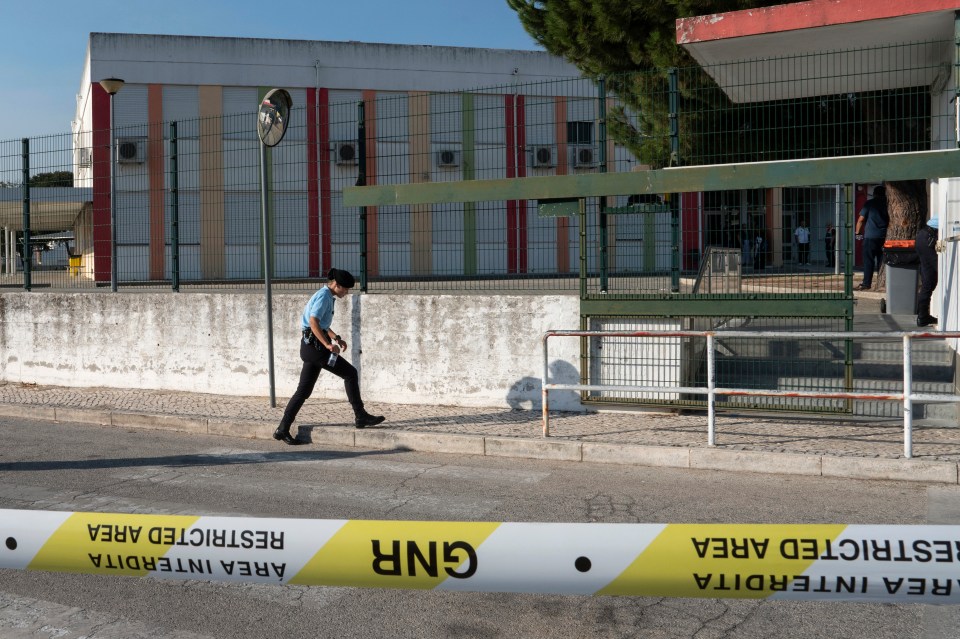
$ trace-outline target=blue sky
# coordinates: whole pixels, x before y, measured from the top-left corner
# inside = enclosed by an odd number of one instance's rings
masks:
[[[0,73],[7,99],[0,101],[0,140],[70,132],[89,32],[104,32],[332,40],[502,48],[531,50],[538,48],[503,0],[295,0],[272,2],[245,0],[89,0],[81,2],[58,0],[7,0],[0,23]]]

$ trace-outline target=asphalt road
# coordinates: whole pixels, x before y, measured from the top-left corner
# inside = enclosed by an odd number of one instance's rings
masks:
[[[20,509],[314,518],[560,522],[699,523],[960,523],[960,487],[638,467],[389,451],[284,446],[271,442],[0,418],[0,508]],[[810,602],[528,595],[208,583],[2,570],[0,574],[0,638],[82,639],[390,637],[550,637],[739,638],[816,637],[925,638],[957,636],[960,615],[955,607]]]

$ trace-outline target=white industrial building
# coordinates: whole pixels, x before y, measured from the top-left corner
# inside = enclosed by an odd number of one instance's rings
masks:
[[[579,96],[516,95],[517,85],[580,76],[574,66],[545,52],[338,42],[94,33],[90,37],[73,125],[76,185],[93,188],[93,204],[76,230],[86,275],[101,281],[109,279],[110,185],[109,141],[111,99],[98,81],[118,77],[126,82],[113,98],[117,156],[116,173],[117,260],[122,281],[170,278],[169,121],[178,121],[180,269],[185,280],[259,277],[259,148],[252,116],[265,92],[275,86],[290,91],[295,107],[286,139],[272,151],[272,212],[275,274],[279,277],[315,277],[333,264],[359,270],[360,245],[356,210],[344,210],[339,191],[356,183],[357,104],[363,100],[368,112],[367,154],[371,184],[410,175],[409,181],[464,180],[461,153],[472,152],[474,177],[516,177],[597,169],[592,150],[566,145],[566,121],[590,123],[596,119],[597,99],[591,82],[569,83],[588,94]],[[370,273],[427,274],[463,265],[463,218],[405,209],[370,213]],[[503,211],[495,211],[473,238],[478,247],[477,273],[515,271],[518,250],[506,236]],[[576,243],[557,248],[556,220],[539,220],[535,213],[522,216],[530,231],[530,251],[542,244],[544,270],[556,272],[576,253]],[[464,148],[461,97],[454,92],[485,87],[501,88],[472,96],[473,149]],[[554,125],[558,112],[565,121]]]

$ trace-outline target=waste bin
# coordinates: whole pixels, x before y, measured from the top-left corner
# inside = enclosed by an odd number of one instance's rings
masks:
[[[886,283],[886,297],[884,307],[880,310],[888,314],[916,315],[917,294],[919,279],[919,257],[915,251],[915,240],[889,240],[884,243],[883,252],[883,260],[885,265]]]
[[[68,256],[68,269],[69,275],[74,276],[78,275],[82,266],[81,260],[82,256],[80,254],[76,254],[70,253]]]

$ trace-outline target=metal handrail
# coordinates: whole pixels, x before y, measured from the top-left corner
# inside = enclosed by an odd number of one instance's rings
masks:
[[[642,392],[669,392],[707,395],[708,408],[708,446],[716,446],[716,395],[735,396],[767,396],[894,401],[901,401],[903,405],[904,435],[904,457],[912,458],[912,405],[914,401],[960,402],[960,395],[940,393],[912,393],[912,363],[910,343],[914,339],[943,339],[960,338],[960,331],[933,331],[841,332],[837,331],[796,333],[792,331],[735,331],[651,330],[627,331],[548,330],[542,336],[543,348],[542,409],[543,437],[549,437],[549,412],[548,391],[553,390]],[[898,393],[857,392],[849,391],[787,391],[768,389],[716,388],[715,341],[717,337],[744,338],[778,338],[799,336],[808,339],[882,339],[901,338],[903,348],[903,391]],[[548,382],[549,361],[548,354],[548,340],[552,337],[635,337],[658,338],[674,337],[689,338],[704,337],[707,343],[707,387],[573,384],[552,384]]]

